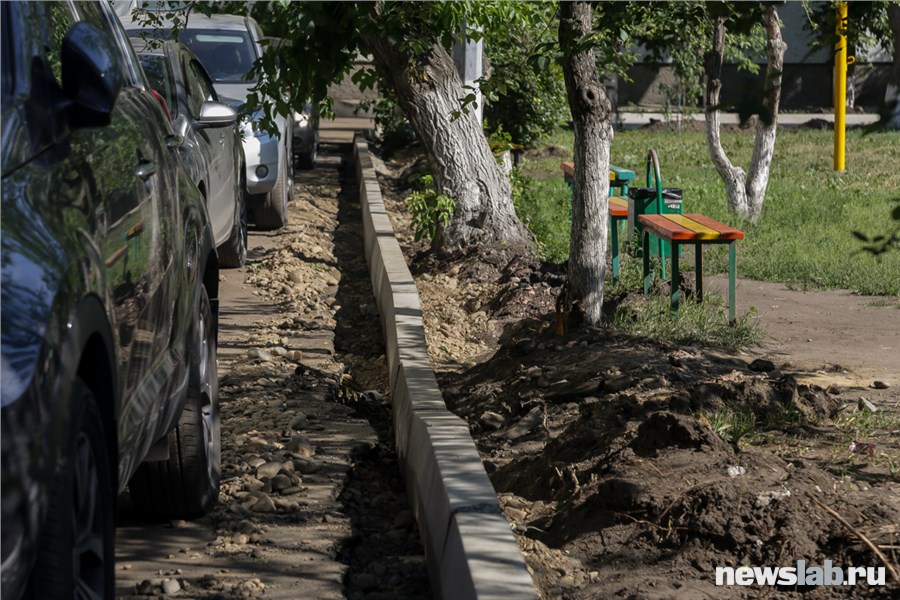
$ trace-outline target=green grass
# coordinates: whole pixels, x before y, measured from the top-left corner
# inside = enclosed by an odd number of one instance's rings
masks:
[[[779,132],[762,218],[756,226],[742,223],[727,213],[723,183],[710,162],[704,132],[617,131],[612,147],[612,163],[638,172],[638,185],[644,185],[646,152],[650,147],[658,150],[664,186],[684,189],[684,212],[697,212],[745,230],[747,238],[738,244],[738,275],[755,279],[781,282],[799,289],[845,288],[867,295],[900,295],[900,251],[887,252],[878,259],[863,251],[851,232],[860,231],[870,236],[889,233],[896,224],[890,220],[895,198],[900,197],[900,145],[895,132],[865,136],[856,130],[847,135],[847,171],[841,175],[832,170],[832,135],[830,131],[783,130]],[[519,213],[537,235],[547,259],[561,263],[568,257],[570,196],[559,166],[562,158],[557,157],[524,162],[523,173],[532,178],[528,191],[518,204]],[[723,132],[723,144],[733,163],[747,169],[755,136],[745,133]],[[705,252],[707,274],[727,270],[727,253],[723,245]],[[573,132],[561,129],[548,141],[572,150]]]

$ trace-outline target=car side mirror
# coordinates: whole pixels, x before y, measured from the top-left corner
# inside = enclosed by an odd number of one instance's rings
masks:
[[[200,115],[197,121],[201,128],[215,128],[226,127],[234,124],[237,120],[237,114],[234,109],[222,103],[211,101],[206,101],[201,105]]]
[[[78,22],[69,29],[62,41],[60,58],[63,92],[72,103],[69,114],[69,123],[73,129],[89,127],[100,127],[108,125],[118,95],[124,83],[124,75],[119,52],[106,32],[87,22]]]

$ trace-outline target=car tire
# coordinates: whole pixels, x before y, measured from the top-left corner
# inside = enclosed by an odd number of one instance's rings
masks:
[[[148,516],[163,518],[197,518],[209,512],[218,499],[221,475],[221,446],[217,372],[216,367],[216,329],[207,292],[201,286],[198,303],[194,336],[190,351],[190,371],[187,397],[183,411],[175,428],[169,435],[169,456],[168,460],[143,462],[130,482],[131,499],[136,509]]]
[[[223,245],[218,248],[219,266],[227,268],[238,268],[246,264],[248,236],[246,198],[246,194],[242,184],[238,196],[238,204],[235,219],[230,237]]]
[[[257,227],[264,230],[273,230],[285,227],[288,223],[288,193],[286,160],[280,166],[275,186],[265,197],[265,202],[254,210],[254,221]]]
[[[51,496],[47,518],[38,543],[37,557],[29,585],[31,598],[114,597],[114,576],[115,494],[102,417],[92,394],[82,381],[76,379],[72,399],[73,419],[72,434],[61,451],[62,463],[57,471]]]
[[[298,156],[298,165],[303,170],[311,170],[315,167],[315,163],[317,155],[317,145],[314,143],[309,153],[300,153]]]

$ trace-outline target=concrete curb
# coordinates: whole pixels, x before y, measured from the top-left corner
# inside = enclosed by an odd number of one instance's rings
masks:
[[[358,135],[354,138],[354,160],[363,215],[366,257],[384,332],[393,404],[393,421],[398,452],[411,502],[423,539],[432,585],[437,595],[446,600],[532,598],[539,597],[507,521],[501,512],[497,495],[486,473],[466,423],[447,409],[429,362],[420,302],[415,284],[389,221],[365,139]]]

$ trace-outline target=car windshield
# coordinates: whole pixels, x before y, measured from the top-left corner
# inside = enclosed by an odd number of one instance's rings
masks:
[[[255,50],[249,35],[246,31],[226,31],[198,30],[187,29],[179,33],[179,40],[191,49],[198,58],[211,77],[214,83],[230,83],[253,82],[256,80],[246,78],[256,58]]]
[[[162,95],[166,102],[169,109],[174,116],[177,112],[177,104],[175,103],[174,92],[172,88],[168,62],[162,55],[140,54],[139,57],[141,65],[145,73],[152,88]]]

